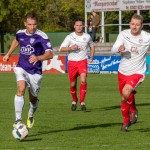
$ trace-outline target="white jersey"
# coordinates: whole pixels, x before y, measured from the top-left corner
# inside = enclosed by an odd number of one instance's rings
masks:
[[[128,29],[123,31],[118,35],[117,39],[112,48],[112,52],[118,52],[119,47],[122,45],[126,46],[125,47],[125,51],[121,53],[121,57],[122,57],[119,67],[118,71],[123,74],[126,75],[131,75],[136,73],[139,74],[145,74],[146,70],[146,54],[150,47],[150,33],[149,33],[145,31],[141,31],[141,34],[137,36],[133,36],[130,29]]]
[[[89,34],[85,33],[84,33],[80,36],[78,35],[74,32],[68,35],[67,36],[61,45],[60,48],[61,50],[61,47],[71,47],[71,46],[76,44],[78,47],[78,49],[74,51],[69,51],[68,54],[68,60],[74,61],[78,61],[83,60],[87,58],[88,58],[88,46],[90,46],[94,45],[94,43],[91,38]]]

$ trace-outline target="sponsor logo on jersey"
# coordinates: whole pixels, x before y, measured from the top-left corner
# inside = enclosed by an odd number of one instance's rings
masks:
[[[33,53],[34,53],[34,48],[30,46],[32,45],[27,45],[26,47],[21,47],[20,52],[21,54],[30,55]]]

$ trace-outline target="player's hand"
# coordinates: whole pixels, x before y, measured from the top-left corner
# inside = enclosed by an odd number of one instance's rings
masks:
[[[31,55],[29,58],[29,61],[31,64],[32,62],[34,66],[38,60],[38,57],[34,55]]]
[[[5,62],[9,61],[9,57],[10,57],[7,53],[3,58],[4,63]]]
[[[123,45],[121,45],[118,50],[120,52],[126,51],[125,50],[125,46]]]
[[[92,63],[93,62],[93,58],[90,58],[88,62],[88,63]]]
[[[78,45],[75,44],[71,46],[70,49],[71,50],[77,50],[78,49]]]

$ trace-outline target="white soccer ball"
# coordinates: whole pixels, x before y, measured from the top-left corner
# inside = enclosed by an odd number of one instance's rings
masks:
[[[12,133],[13,137],[18,140],[20,140],[20,141],[25,139],[26,138],[27,138],[29,131],[26,125],[24,124],[18,124],[18,126],[17,124],[15,128],[13,128]]]

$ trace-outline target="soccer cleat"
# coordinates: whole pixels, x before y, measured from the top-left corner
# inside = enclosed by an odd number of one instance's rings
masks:
[[[137,108],[135,112],[130,112],[130,123],[133,124],[137,122],[138,116],[138,111]]]
[[[81,109],[82,111],[86,111],[86,108],[85,103],[82,102],[81,105]]]
[[[76,110],[77,106],[76,102],[72,102],[71,110],[74,111]]]
[[[32,128],[34,124],[34,118],[33,117],[29,117],[27,120],[27,126],[28,128]]]
[[[17,128],[17,125],[21,124],[21,121],[23,120],[19,119],[18,120],[17,119],[13,125],[14,128]]]
[[[122,132],[126,132],[128,129],[128,127],[132,124],[130,122],[126,124],[122,124],[121,130]]]

